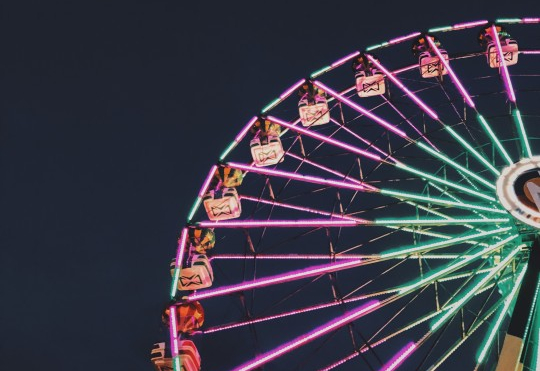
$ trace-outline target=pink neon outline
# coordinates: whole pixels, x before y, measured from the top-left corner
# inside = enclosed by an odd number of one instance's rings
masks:
[[[253,259],[270,260],[327,260],[331,258],[338,260],[343,260],[362,259],[366,257],[366,255],[356,254],[338,254],[334,255],[322,254],[283,254],[263,255],[257,254],[252,257]],[[243,254],[239,255],[231,254],[218,254],[212,256],[212,259],[223,260],[244,260],[252,258]]]
[[[364,295],[360,296],[349,298],[342,301],[334,301],[321,304],[318,304],[290,311],[268,316],[256,318],[249,320],[227,324],[210,328],[201,332],[206,334],[240,327],[248,325],[267,321],[291,316],[304,313],[332,307],[340,305],[343,303],[350,303],[355,302],[369,298],[369,296]]]
[[[540,50],[531,50],[527,51],[521,51],[518,53],[523,54],[528,54],[533,55],[540,54]]]
[[[331,68],[337,67],[338,66],[346,62],[351,59],[360,54],[359,50],[354,52],[338,60],[331,64]]]
[[[201,197],[202,198],[206,192],[217,168],[217,165],[213,165],[211,168],[209,173],[203,184],[199,193],[199,197]]]
[[[182,266],[183,259],[185,248],[188,231],[188,228],[183,228],[179,242],[177,250],[176,260],[175,265],[176,263],[176,269],[180,269]]]
[[[419,32],[413,32],[413,33],[403,36],[392,39],[388,41],[388,44],[394,44],[411,39],[422,34]]]
[[[250,129],[259,117],[254,116],[246,125],[238,135],[236,136],[235,141],[235,142],[239,143],[245,136]]]
[[[230,162],[226,164],[231,167],[243,170],[265,175],[269,175],[313,183],[328,186],[334,186],[349,189],[361,191],[366,188],[360,185],[333,180],[312,176],[293,173],[284,171],[252,166],[233,162]]]
[[[525,23],[538,23],[540,22],[540,18],[524,18],[521,20]]]
[[[381,70],[385,74],[403,91],[419,106],[431,117],[435,120],[439,120],[438,115],[430,108],[420,99],[400,82],[396,77],[379,62],[369,54],[366,54],[367,58]]]
[[[516,102],[516,99],[512,84],[506,64],[502,50],[502,46],[501,46],[497,30],[495,25],[493,24],[491,28],[493,35],[493,39],[495,40],[497,52],[499,57],[499,65],[502,66],[502,73],[503,79],[507,93],[509,98],[511,102]]]
[[[232,228],[261,228],[272,227],[276,228],[285,227],[352,227],[358,225],[360,222],[352,220],[335,220],[313,219],[306,220],[266,220],[232,221],[202,221],[197,223],[198,226],[205,227]]]
[[[445,67],[449,73],[453,81],[457,87],[463,97],[467,102],[467,104],[473,109],[475,105],[470,96],[466,90],[461,83],[457,76],[454,72],[449,63],[444,57],[439,49],[430,37],[426,36],[425,38],[427,39],[430,46],[436,53],[440,61]]]
[[[272,116],[268,116],[267,119],[276,123],[289,129],[314,138],[324,142],[332,144],[336,146],[350,151],[357,154],[379,161],[381,160],[380,156],[371,153],[357,148],[353,146],[347,144],[341,141],[337,140],[297,126],[294,126],[291,124]]]
[[[394,370],[405,361],[408,356],[416,349],[416,344],[413,342],[409,342],[406,346],[399,351],[392,359],[383,366],[380,371],[392,371]]]
[[[178,344],[176,316],[176,307],[174,306],[170,306],[169,309],[170,334],[171,344],[171,353],[173,358],[177,356],[178,356],[179,353]]]
[[[329,212],[324,211],[296,205],[284,203],[273,200],[269,200],[243,195],[239,198],[259,203],[271,205],[275,205],[281,207],[295,210],[304,211],[320,215],[331,216],[329,217],[342,219],[355,221],[358,223],[369,224],[370,222],[366,220],[352,217],[344,215],[340,215]]]
[[[317,338],[335,330],[369,313],[380,304],[378,301],[371,301],[366,304],[335,319],[323,325],[312,331],[298,337],[272,350],[260,355],[254,359],[234,369],[234,371],[249,371],[269,362],[284,354],[289,352]]]
[[[304,79],[302,79],[300,80],[279,96],[280,99],[284,99],[293,92],[299,87],[307,80]]]
[[[402,131],[393,125],[364,108],[358,105],[347,98],[341,95],[332,89],[328,87],[319,81],[315,81],[314,84],[324,90],[336,99],[348,105],[359,112],[370,118],[382,126],[391,131],[404,138],[408,139],[407,135]]]
[[[363,264],[363,260],[351,260],[341,263],[332,263],[294,271],[287,273],[274,276],[256,279],[250,282],[246,282],[234,285],[226,286],[214,289],[210,289],[200,292],[196,292],[188,296],[188,301],[194,301],[230,294],[235,292],[249,290],[292,281],[315,276],[336,271],[353,268]]]
[[[481,20],[479,21],[468,22],[464,23],[456,24],[452,27],[454,31],[455,30],[473,27],[483,25],[488,23],[488,21],[486,20]]]

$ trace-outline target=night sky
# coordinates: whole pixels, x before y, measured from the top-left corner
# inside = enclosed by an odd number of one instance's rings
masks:
[[[52,370],[59,371],[152,370],[148,354],[153,343],[168,338],[167,330],[161,324],[161,310],[168,301],[170,279],[169,264],[175,253],[178,234],[208,170],[241,127],[264,106],[293,83],[350,52],[410,32],[448,24],[501,17],[537,16],[538,8],[486,2],[452,1],[452,9],[443,2],[401,2],[388,13],[390,6],[381,2],[319,1],[224,2],[140,1],[5,1],[0,5],[1,59],[0,190],[0,370]]]

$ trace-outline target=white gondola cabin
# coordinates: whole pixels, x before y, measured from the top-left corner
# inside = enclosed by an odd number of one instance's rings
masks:
[[[231,187],[227,188],[224,188],[218,191],[212,190],[204,196],[203,201],[204,206],[209,219],[213,221],[217,221],[238,218],[241,214],[241,204],[236,189]]]

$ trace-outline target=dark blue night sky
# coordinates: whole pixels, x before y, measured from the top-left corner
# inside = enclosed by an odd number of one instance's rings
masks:
[[[153,343],[168,338],[167,330],[161,323],[161,310],[168,301],[170,278],[168,265],[175,252],[178,235],[207,171],[236,133],[260,109],[298,79],[352,51],[417,30],[460,22],[500,17],[531,16],[539,9],[505,3],[455,1],[450,5],[430,6],[426,1],[402,2],[390,11],[382,2],[258,1],[198,2],[168,1],[5,1],[0,6],[1,60],[0,139],[0,370],[94,371],[121,370],[143,371],[152,369],[148,354]]]

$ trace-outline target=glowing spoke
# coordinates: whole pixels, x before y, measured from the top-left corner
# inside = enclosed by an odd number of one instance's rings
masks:
[[[234,369],[234,371],[248,371],[253,370],[297,348],[322,336],[338,329],[356,320],[373,311],[380,303],[376,301],[371,301],[353,311],[348,312],[344,315],[306,334],[304,334],[281,346],[263,354],[252,360]]]
[[[401,130],[374,114],[368,110],[360,106],[349,99],[340,94],[318,81],[315,81],[313,84],[317,86],[339,101],[344,103],[358,112],[368,117],[386,129],[400,136],[400,137],[408,139],[407,135]]]
[[[357,184],[349,183],[341,181],[331,180],[318,177],[283,171],[281,170],[275,170],[230,162],[226,164],[233,168],[260,174],[265,175],[287,178],[288,179],[301,181],[318,184],[326,186],[350,189],[360,191],[365,190],[364,186]]]
[[[514,91],[504,56],[498,33],[495,25],[492,25],[491,28],[492,35],[494,40],[499,60],[500,70],[501,70],[504,83],[508,97],[511,102],[516,102],[516,99]]]
[[[391,371],[395,370],[398,366],[402,364],[409,355],[416,349],[416,345],[414,342],[410,342],[399,352],[386,364],[381,368],[381,371]]]
[[[518,275],[518,276],[509,295],[507,295],[502,309],[499,313],[496,320],[484,342],[482,349],[479,354],[477,360],[479,364],[483,363],[488,351],[492,348],[492,344],[495,337],[499,332],[503,320],[507,313],[511,303],[514,301],[517,296],[517,292],[520,287],[527,268],[527,264],[525,264]]]
[[[458,189],[466,193],[491,201],[495,202],[496,200],[495,198],[487,194],[470,189],[461,185],[457,183],[446,180],[425,172],[419,170],[406,165],[402,163],[397,163],[396,167],[417,175],[423,178],[429,179],[436,182],[446,185],[452,188]]]
[[[387,69],[376,59],[372,56],[368,54],[365,55],[369,60],[372,63],[379,69],[407,95],[426,113],[433,119],[438,121],[439,119],[437,114],[430,108],[419,98],[413,93],[391,72]]]
[[[489,187],[490,188],[495,189],[496,187],[493,183],[486,180],[482,177],[474,172],[450,159],[445,155],[440,152],[436,151],[423,143],[418,143],[418,146],[445,162],[450,164],[457,169],[470,176],[477,180],[479,182]]]
[[[315,214],[329,216],[333,218],[345,219],[350,220],[356,221],[363,224],[370,224],[370,222],[366,220],[349,216],[337,214],[306,207],[284,203],[273,200],[267,200],[260,198],[243,195],[241,197],[242,201],[245,199],[251,201],[259,203],[264,204],[281,207],[294,210],[303,211]]]
[[[397,161],[390,155],[376,146],[372,143],[359,135],[345,126],[335,120],[335,119],[331,118],[330,120],[338,126],[339,126],[341,130],[345,131],[361,141],[365,144],[372,148],[376,151],[383,155],[386,159],[389,159],[395,162]]]
[[[487,247],[474,254],[466,259],[459,261],[433,273],[426,277],[413,284],[403,287],[400,291],[400,293],[410,292],[416,289],[425,285],[433,282],[441,277],[453,272],[459,269],[473,261],[500,248],[518,237],[518,235],[512,235],[504,240],[497,243],[493,245]]]
[[[511,229],[510,227],[505,227],[478,233],[466,235],[445,240],[415,245],[408,247],[403,247],[399,249],[394,249],[380,254],[380,258],[383,259],[399,257],[404,257],[411,254],[416,254],[441,248],[450,246],[467,241],[474,241],[479,238],[487,237],[488,236],[505,232]]]
[[[481,124],[483,128],[492,140],[495,143],[496,147],[501,155],[506,161],[508,165],[512,165],[514,163],[498,138],[482,115],[478,114],[477,117],[478,120]]]
[[[480,289],[498,273],[509,264],[510,264],[512,260],[521,249],[522,246],[518,246],[501,261],[501,263],[494,267],[490,273],[488,274],[478,283],[471,289],[467,291],[465,295],[456,302],[451,304],[448,306],[452,309],[448,309],[436,322],[431,325],[431,330],[435,331],[460,309],[474,294],[478,290]]]
[[[439,60],[444,66],[450,75],[452,80],[457,87],[460,93],[470,107],[474,109],[475,105],[471,98],[469,94],[460,81],[448,62],[434,42],[431,37],[427,36],[425,38],[433,51],[435,51],[436,55],[438,56]]]
[[[272,116],[268,116],[267,119],[271,121],[289,129],[324,142],[346,150],[359,155],[375,160],[379,161],[381,160],[380,156],[371,153],[357,148],[340,141],[331,138],[313,131],[302,128],[291,124]]]
[[[379,191],[383,194],[406,200],[413,200],[436,204],[440,205],[449,206],[460,208],[478,210],[486,211],[494,213],[503,214],[507,214],[506,210],[496,209],[485,206],[459,202],[444,199],[429,197],[417,194],[392,190],[388,189],[382,189]]]
[[[515,111],[514,109],[514,116],[518,124],[518,130],[520,137],[521,142],[523,147],[525,151],[525,155],[528,157],[532,157],[532,152],[530,147],[528,138],[520,112],[517,108]]]
[[[508,218],[485,219],[477,218],[468,218],[434,219],[420,219],[376,219],[374,222],[375,225],[397,225],[401,226],[410,225],[434,226],[439,225],[461,225],[465,223],[478,224],[493,224],[506,223],[511,220]]]
[[[340,263],[335,263],[318,266],[307,269],[299,270],[275,276],[257,279],[250,282],[246,282],[235,285],[227,286],[215,289],[209,289],[202,292],[197,292],[192,294],[187,297],[189,301],[193,301],[231,294],[236,292],[249,290],[297,280],[334,272],[359,266],[363,263],[361,260],[353,260]]]
[[[233,221],[205,221],[197,222],[197,225],[204,228],[212,228],[216,227],[221,228],[292,228],[299,227],[297,228],[310,227],[318,228],[331,227],[354,227],[362,223],[360,221],[341,219],[342,220],[324,219],[310,219],[306,220],[263,220]]]

